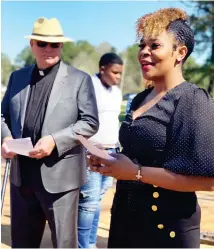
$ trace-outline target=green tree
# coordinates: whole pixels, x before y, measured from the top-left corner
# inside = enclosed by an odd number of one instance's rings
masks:
[[[203,89],[208,89],[209,83],[209,74],[207,74],[208,69],[207,65],[204,65],[202,66],[196,63],[193,57],[190,56],[184,65],[184,77],[186,80],[196,84],[200,87],[205,88]]]
[[[87,52],[83,51],[82,51],[74,58],[71,64],[75,67],[83,71],[89,73],[87,74],[94,75],[98,70],[98,60],[94,57],[97,57],[96,54],[92,55],[89,55]]]
[[[98,70],[98,65],[99,55],[96,50],[96,48],[87,41],[81,40],[74,43],[65,43],[63,47],[62,54],[62,60],[66,63],[86,72],[92,75],[93,74]]]
[[[95,49],[93,45],[92,45],[87,41],[83,40],[79,40],[78,42],[77,40],[76,46],[78,53],[82,52],[83,51],[89,54],[93,54],[95,51]]]
[[[66,63],[70,65],[72,64],[72,60],[76,57],[74,56],[77,56],[78,52],[74,43],[72,42],[68,42],[64,43],[62,51],[62,60]]]
[[[21,67],[31,65],[35,63],[35,59],[32,53],[30,46],[26,46],[17,56],[15,61],[17,65],[19,65]]]
[[[201,67],[197,69],[201,74],[201,76],[197,82],[199,85],[201,80],[206,79],[205,82],[208,78],[208,83],[206,87],[206,88],[210,94],[214,95],[214,69],[213,71],[214,65],[214,2],[210,1],[195,1],[193,2],[188,2],[188,5],[190,5],[194,8],[194,12],[193,13],[190,17],[190,21],[194,30],[195,34],[196,46],[199,53],[203,53],[207,52],[208,56],[206,63]],[[187,5],[184,0],[183,3]]]
[[[121,88],[123,92],[124,93],[128,93],[137,92],[141,91],[143,86],[143,82],[142,75],[139,63],[137,57],[137,53],[138,55],[139,48],[137,44],[132,45],[134,46],[129,46],[126,51],[121,54],[122,57],[124,62],[124,67],[122,84]]]
[[[9,58],[5,53],[1,53],[1,76],[2,74],[1,79],[1,84],[6,85],[7,85],[9,78],[10,75],[14,68],[13,67]]]
[[[76,55],[70,64],[77,68],[86,72],[91,75],[95,74],[97,72],[98,68],[99,55],[94,46],[87,41],[77,41],[76,45],[75,43]]]
[[[111,52],[116,53],[116,49],[110,44],[108,42],[104,42],[100,44],[98,45],[100,46],[96,47],[96,52],[102,56],[103,54]]]

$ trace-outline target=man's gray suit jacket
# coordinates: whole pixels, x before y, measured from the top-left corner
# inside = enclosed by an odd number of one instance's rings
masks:
[[[86,163],[85,150],[75,137],[78,133],[86,137],[90,137],[96,133],[99,127],[98,114],[95,94],[91,78],[89,75],[79,70],[60,62],[60,66],[55,79],[49,100],[42,129],[42,136],[50,135],[54,138],[56,145],[57,153],[53,153],[49,156],[44,158],[44,161],[41,167],[41,175],[43,184],[46,190],[51,193],[57,193],[74,189],[83,185],[86,179]],[[9,81],[7,90],[2,100],[1,131],[2,141],[6,136],[11,136],[16,139],[22,137],[22,133],[30,86],[31,77],[34,65],[19,70],[12,73]],[[18,155],[12,160],[11,169],[11,183],[17,186],[21,185],[20,169]]]

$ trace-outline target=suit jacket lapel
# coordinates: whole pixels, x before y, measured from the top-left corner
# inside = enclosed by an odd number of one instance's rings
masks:
[[[20,111],[21,123],[21,127],[23,128],[25,116],[27,105],[28,98],[30,86],[31,76],[35,65],[31,67],[30,68],[26,76],[24,76],[26,77],[21,79],[22,84],[22,88],[23,88],[20,93]]]
[[[48,118],[49,115],[51,114],[55,107],[61,95],[62,85],[65,84],[67,79],[66,78],[68,74],[67,71],[67,65],[62,62],[60,62],[60,65],[55,79],[53,85],[52,89],[48,103],[48,104],[45,116],[43,127],[44,127],[45,123]]]

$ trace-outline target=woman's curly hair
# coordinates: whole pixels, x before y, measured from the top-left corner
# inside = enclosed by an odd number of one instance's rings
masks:
[[[189,18],[186,12],[180,9],[176,8],[164,8],[152,13],[147,14],[143,16],[137,20],[136,25],[137,40],[142,39],[152,38],[156,38],[160,34],[165,31],[172,33],[175,39],[175,44],[173,44],[173,49],[175,49],[180,45],[186,45],[188,52],[183,60],[183,64],[192,52],[194,48],[194,33],[190,26],[188,22]],[[151,83],[146,82],[147,87],[151,86]]]
[[[136,24],[137,38],[146,37],[154,37],[166,30],[170,23],[171,23],[176,20],[180,19],[181,20],[186,21],[188,20],[188,16],[185,11],[182,10],[177,8],[165,8],[157,11],[143,16],[137,20]]]
[[[157,11],[153,13],[147,14],[137,20],[136,27],[137,37],[138,41],[141,38],[145,39],[150,38],[154,38],[160,34],[164,31],[166,31],[173,34],[176,42],[177,43],[173,45],[175,49],[178,45],[185,45],[188,50],[187,54],[184,59],[183,64],[192,52],[194,48],[194,33],[189,24],[188,21],[189,18],[185,11],[177,8],[165,8]]]

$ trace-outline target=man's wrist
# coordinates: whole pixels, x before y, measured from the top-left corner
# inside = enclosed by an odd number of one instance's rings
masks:
[[[54,137],[50,134],[49,136],[51,137],[53,144],[53,148],[57,147],[56,146],[56,143]]]

